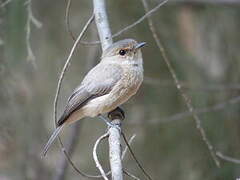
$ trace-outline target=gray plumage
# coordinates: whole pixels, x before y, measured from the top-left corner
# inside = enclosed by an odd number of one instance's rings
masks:
[[[145,43],[138,43],[132,39],[124,39],[126,40],[119,41],[115,43],[104,51],[102,55],[100,63],[87,73],[81,84],[75,89],[69,98],[64,111],[57,124],[58,128],[54,132],[47,143],[44,148],[43,155],[45,156],[50,146],[54,140],[61,131],[63,126],[74,122],[85,117],[94,117],[104,113],[110,112],[120,105],[127,101],[130,97],[136,93],[143,80],[143,70],[142,55],[140,49]]]
[[[92,69],[85,77],[82,82],[80,86],[75,89],[70,97],[69,96],[68,102],[65,108],[65,110],[58,122],[58,126],[62,125],[65,121],[73,112],[78,110],[85,104],[90,100],[104,95],[109,93],[117,82],[119,81],[121,77],[123,72],[121,67],[117,65],[113,65],[109,64],[110,65],[106,66],[103,64],[100,63]],[[107,72],[109,73],[104,73]]]

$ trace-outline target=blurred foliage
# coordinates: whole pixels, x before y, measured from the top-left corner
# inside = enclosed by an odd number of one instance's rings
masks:
[[[61,154],[56,144],[52,147],[46,159],[40,159],[39,155],[43,146],[53,129],[52,113],[53,109],[53,102],[58,76],[73,43],[72,39],[66,31],[65,20],[66,1],[32,1],[32,7],[33,15],[44,25],[38,30],[32,23],[30,41],[33,52],[36,57],[36,67],[27,59],[26,36],[26,21],[28,13],[24,0],[13,0],[0,9],[0,106],[0,180],[53,179]],[[146,79],[138,94],[122,107],[126,112],[126,118],[123,128],[127,135],[138,134],[132,145],[137,156],[154,179],[205,180],[235,179],[240,176],[240,169],[239,165],[221,160],[221,168],[216,167],[196,128],[192,116],[174,121],[165,121],[168,117],[187,110],[179,93],[174,85],[169,72],[153,39],[146,20],[145,21],[116,38],[114,41],[128,37],[147,42],[147,47],[143,50],[145,74]],[[214,4],[169,3],[161,8],[152,16],[168,55],[178,76],[196,108],[210,107],[234,97],[239,96],[240,38],[240,15],[239,6],[234,5]],[[217,150],[227,155],[240,159],[240,142],[239,103],[225,106],[222,110],[199,114],[209,139]],[[105,130],[105,125],[96,118],[84,120],[80,133],[78,146],[73,158],[79,168],[97,174],[91,152],[95,141]],[[86,71],[87,63],[100,57],[99,46],[86,46],[80,45],[75,54],[70,68],[65,79],[61,95],[59,113],[63,109],[65,101],[72,90],[80,82]],[[111,27],[113,33],[138,19],[145,12],[139,0],[121,0],[119,1],[107,1],[107,6]],[[70,26],[75,35],[79,32],[92,12],[92,0],[77,1],[73,0],[70,12]],[[137,176],[143,177],[134,161],[128,155],[124,162],[124,166]],[[84,40],[97,40],[97,31],[94,22]],[[103,144],[100,149],[102,155],[101,159],[105,167],[108,167],[107,145]],[[78,174],[70,167],[67,174],[68,179],[79,179]],[[71,127],[65,129],[62,135],[66,141],[71,130]],[[150,0],[150,6],[154,7],[160,1]]]

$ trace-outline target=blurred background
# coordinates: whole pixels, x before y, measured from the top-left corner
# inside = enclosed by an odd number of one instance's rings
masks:
[[[67,166],[56,142],[51,149],[46,158],[40,159],[40,152],[54,128],[53,115],[53,104],[58,77],[73,44],[73,41],[66,28],[65,17],[66,1],[47,1],[1,0],[0,9],[0,180],[34,180],[53,179],[58,180],[69,179],[73,180],[82,179],[72,168]],[[203,127],[215,150],[227,156],[240,159],[240,123],[239,119],[240,111],[240,82],[240,32],[240,0],[171,0],[151,16],[171,62],[186,93],[191,97],[192,103],[201,119]],[[195,123],[175,85],[165,63],[156,45],[146,20],[114,39],[134,38],[139,41],[144,41],[148,44],[143,50],[145,74],[145,80],[136,96],[121,107],[125,110],[126,118],[123,125],[123,130],[128,138],[136,133],[132,147],[139,160],[155,180],[168,180],[172,179],[187,180],[228,180],[240,178],[240,165],[220,159],[221,167],[217,168],[211,156],[196,127]],[[72,158],[78,168],[91,174],[98,174],[92,156],[92,148],[97,138],[105,132],[106,127],[104,123],[97,118],[87,118],[73,126],[66,128],[61,135],[64,143],[68,148],[71,143]],[[99,45],[81,45],[77,49],[73,57],[71,65],[64,79],[59,101],[58,114],[62,112],[65,103],[72,90],[80,83],[85,73],[100,60],[101,50]],[[107,0],[107,8],[112,34],[134,22],[145,13],[143,6],[139,0]],[[77,1],[72,0],[69,17],[71,30],[76,37],[92,12],[92,1],[86,0]],[[124,167],[137,176],[144,179],[142,174],[128,152],[124,161]],[[99,157],[105,169],[109,169],[107,141],[99,147]],[[97,30],[94,21],[83,39],[89,41],[98,40]],[[150,8],[154,7],[161,1],[157,0],[148,0]]]

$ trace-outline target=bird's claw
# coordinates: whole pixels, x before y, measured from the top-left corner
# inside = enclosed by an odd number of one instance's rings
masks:
[[[120,124],[115,124],[108,121],[104,116],[100,115],[99,114],[100,119],[102,119],[107,125],[109,130],[111,128],[116,128],[121,132]]]

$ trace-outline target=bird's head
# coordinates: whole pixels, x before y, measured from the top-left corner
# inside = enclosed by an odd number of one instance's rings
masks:
[[[142,61],[141,47],[142,47],[147,43],[143,42],[139,43],[136,41],[132,39],[123,39],[125,40],[121,40],[114,43],[108,48],[103,52],[102,56],[102,60],[113,61],[125,61],[129,62],[136,61]]]

